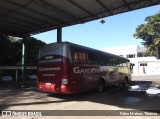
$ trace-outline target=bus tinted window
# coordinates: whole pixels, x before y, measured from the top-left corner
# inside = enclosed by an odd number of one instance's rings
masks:
[[[87,63],[88,61],[88,53],[80,49],[77,49],[73,47],[71,47],[71,52],[72,62],[75,63]]]
[[[118,59],[120,58],[109,54],[105,54],[104,56],[104,53],[89,51],[91,50],[87,50],[74,47],[71,47],[71,51],[72,63],[76,63],[89,64],[93,65],[108,66],[126,66],[126,62],[129,62],[126,60]]]
[[[74,62],[78,62],[78,51],[73,51],[72,58]]]
[[[88,55],[88,60],[90,64],[96,64],[94,65],[98,64],[98,58],[97,54],[93,52],[89,52]]]

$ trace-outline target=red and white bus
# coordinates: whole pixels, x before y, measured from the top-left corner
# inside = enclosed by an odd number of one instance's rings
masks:
[[[82,92],[92,90],[97,88],[99,92],[102,92],[106,86],[117,84],[121,84],[125,85],[128,81],[131,81],[130,64],[128,59],[118,56],[97,50],[90,48],[67,42],[61,42],[59,43],[52,43],[42,47],[39,51],[39,58],[37,75],[38,77],[38,81],[37,86],[40,91],[42,91],[51,93],[55,93],[70,94]]]

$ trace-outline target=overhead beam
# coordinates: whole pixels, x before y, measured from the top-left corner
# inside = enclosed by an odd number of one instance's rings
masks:
[[[62,9],[58,14],[64,14],[64,17],[68,20],[61,19],[62,21],[66,21],[64,22],[56,22],[56,20],[48,19],[44,16],[39,14],[36,12],[28,10],[28,8],[32,10],[34,10],[40,12],[39,10],[32,8],[30,8],[30,4],[32,5],[37,5],[43,9],[45,9],[36,3],[37,1],[41,1],[39,0],[29,0],[32,1],[36,2],[32,4],[31,4],[32,2],[24,7],[26,9],[23,9],[22,4],[21,4],[16,0],[17,1],[11,0],[4,0],[0,3],[4,2],[8,3],[9,6],[11,6],[11,8],[7,8],[7,9],[11,9],[16,8],[19,10],[14,9],[16,10],[13,13],[11,12],[5,15],[7,16],[2,20],[11,21],[6,19],[13,19],[13,21],[19,21],[17,22],[17,26],[18,26],[24,22],[24,25],[21,27],[24,27],[28,25],[30,27],[26,27],[26,31],[22,32],[21,32],[19,28],[19,31],[16,31],[16,30],[11,34],[15,34],[21,36],[43,32],[50,30],[56,29],[60,27],[63,27],[73,25],[75,24],[88,22],[94,20],[101,18],[126,12],[155,5],[159,5],[160,4],[160,0],[136,0],[130,1],[124,0],[120,2],[122,3],[126,1],[127,4],[121,4],[114,7],[106,6],[108,5],[103,4],[104,0],[97,0],[93,1],[96,2],[104,8],[101,12],[93,14],[95,13],[93,11],[93,13],[86,8],[80,5],[75,1],[77,0],[70,0],[66,1],[71,3],[70,4],[80,9],[78,10],[87,14],[83,17],[81,17],[71,20],[67,19],[68,17],[72,18],[69,14],[73,15],[70,12],[67,17],[67,14],[68,12]],[[11,30],[4,29],[6,28],[1,27],[0,33],[4,33],[8,34],[12,32],[13,28],[9,29]],[[42,17],[46,18],[46,19],[45,23],[41,24],[40,25],[41,21],[36,17]],[[49,8],[53,10],[54,6],[56,6],[55,11],[56,11],[62,8],[60,8],[53,4],[53,5],[52,9],[51,7]],[[20,11],[22,9],[29,13],[27,13],[24,13],[24,17]],[[31,18],[27,20],[30,16],[29,14],[30,12],[31,14],[34,13],[35,15],[36,16],[31,15],[33,16]],[[15,2],[20,6],[18,6],[9,2]],[[47,1],[47,3],[50,3],[49,0],[44,0],[42,1]],[[1,15],[3,12],[3,8],[0,7],[2,10]],[[78,6],[74,4],[78,4],[80,6]],[[109,12],[110,10],[111,11],[110,15]],[[49,17],[49,16],[47,13],[46,15]],[[34,27],[32,28],[31,26],[33,25]],[[51,21],[50,24],[48,21]],[[22,19],[20,18],[22,15]],[[34,18],[35,17],[35,19],[33,19],[32,18],[33,17]],[[66,13],[62,12],[65,11]],[[44,12],[41,13],[45,14]],[[51,17],[53,18],[52,14]],[[109,8],[109,11],[107,9]],[[11,24],[11,22],[8,23]],[[31,27],[31,29],[28,28]],[[3,5],[2,3],[1,6]],[[128,7],[127,5],[128,3]],[[130,11],[129,9],[130,7]],[[33,20],[33,24],[32,22]]]
[[[72,3],[72,4],[80,9],[89,15],[94,15],[88,11],[76,3],[72,0],[66,0],[71,3]]]
[[[17,8],[13,10],[11,10],[8,12],[2,15],[1,17],[4,16],[8,15],[15,12],[15,11],[19,10],[24,7],[32,3],[34,1],[31,1],[27,3],[23,5],[22,5]],[[2,1],[5,2],[10,3],[12,1],[6,0]]]
[[[109,10],[106,6],[105,7],[103,3],[98,0],[95,1],[100,5],[111,15],[114,14],[110,11],[112,10]]]
[[[126,8],[126,5],[122,5],[124,6],[120,6],[116,8],[112,9],[109,10],[112,11],[113,14],[108,14],[108,11],[105,11],[100,13],[96,15],[97,17],[90,16],[88,17],[89,16],[79,19],[75,20],[77,21],[72,21],[67,23],[63,25],[63,27],[66,26],[74,24],[82,23],[94,20],[100,18],[107,17],[112,15],[116,15],[116,14],[128,12]],[[145,4],[146,0],[140,0],[142,1],[137,1],[132,3],[128,3],[131,8],[132,9],[128,11],[136,10],[142,8],[148,7],[152,5],[156,5],[160,4],[160,0],[157,0],[153,1],[153,3],[149,5],[150,4]]]
[[[37,11],[27,7],[28,6],[23,6],[23,9],[25,9],[29,11],[40,15],[44,17],[46,17],[60,23],[63,23],[63,21],[61,21],[61,20],[54,17],[53,19],[53,16],[48,16],[47,14],[43,14],[43,13]],[[22,8],[22,5],[19,4],[13,1],[7,0],[4,1],[11,4],[12,4],[21,8]],[[34,2],[33,0],[32,2]]]
[[[10,30],[10,26],[12,28],[13,26],[13,29],[18,30],[22,30],[34,28],[34,26],[28,25],[28,26],[24,24],[21,23],[21,22],[17,24],[17,22],[15,25],[15,22],[11,20],[5,19],[7,20],[1,20],[0,24],[0,28],[4,27],[5,28],[9,28]]]
[[[151,0],[149,0],[152,5],[153,3],[153,1]]]
[[[46,26],[42,28],[38,28],[30,30],[27,31],[22,34],[26,35],[33,35],[43,32],[51,30],[54,30],[60,27],[65,27],[61,24],[53,24],[55,25]]]
[[[59,8],[52,4],[50,4],[46,1],[45,0],[42,0],[38,1],[34,1],[46,9],[50,10],[54,12],[56,11],[60,12],[64,15],[68,17],[70,19],[76,19],[77,17]]]
[[[28,33],[26,32],[25,34],[35,34],[47,31],[48,30],[53,30],[58,28],[61,27],[71,26],[72,25],[81,23],[88,22],[92,20],[94,20],[100,18],[107,17],[113,15],[120,14],[118,13],[123,13],[127,12],[126,5],[122,5],[124,6],[120,6],[114,9],[110,9],[110,12],[111,10],[113,14],[108,14],[108,11],[105,11],[95,15],[98,17],[89,16],[74,20],[75,21],[70,21],[63,24],[57,24],[53,26],[43,27],[41,31],[41,29],[36,29],[28,32]],[[153,4],[148,5],[144,6],[144,2],[145,0],[141,1],[139,1],[131,3],[130,4],[128,3],[129,4],[132,10],[128,10],[130,11],[138,9],[147,7],[152,5],[156,5],[160,4],[160,0],[153,1]]]
[[[10,13],[11,10],[4,7],[5,6],[0,5],[0,9],[2,9],[8,11],[7,13],[3,14],[0,15],[0,19],[2,19],[2,18],[7,16],[8,17],[16,20],[17,19],[19,22],[28,23],[29,25],[40,26],[32,22],[27,21],[26,19],[16,18],[14,16],[10,16],[8,15],[12,13],[11,11]],[[16,12],[17,11],[15,10],[19,10],[19,9],[16,9],[12,11],[16,11],[14,12],[13,13],[20,16],[22,16],[28,19],[32,19],[36,21],[37,22],[42,23],[40,24],[44,24],[51,25],[49,23],[45,21],[31,16],[24,14]]]
[[[0,27],[0,35],[7,35],[19,37],[19,33],[18,35],[17,32],[14,32],[10,30],[2,29]]]
[[[146,0],[143,5],[144,6],[147,4],[152,4],[154,2],[150,0]]]
[[[129,5],[126,1],[127,0],[123,0],[124,4],[127,6],[128,10],[132,10],[131,9]]]
[[[86,22],[100,18],[107,17],[113,15],[115,15],[121,13],[127,12],[125,8],[126,8],[126,5],[123,6],[120,6],[114,9],[110,9],[110,12],[111,10],[113,14],[108,14],[108,11],[102,12],[96,15],[98,17],[89,16],[88,18],[88,16],[83,18],[77,19],[73,21],[66,22],[65,24],[58,24],[54,26],[46,27],[42,30],[38,30],[38,28],[36,32],[33,31],[29,32],[34,34],[42,32],[49,30],[57,29],[59,27],[63,27],[70,26],[72,25]],[[160,4],[160,0],[157,0],[153,2],[153,4],[148,5],[144,6],[144,1],[147,1],[145,0],[141,1],[134,2],[129,4],[132,10],[134,10],[147,7],[151,5],[156,5]],[[130,9],[129,11],[131,11]]]
[[[7,16],[7,17],[11,17],[9,18],[14,19],[20,22],[23,22],[23,24],[26,23],[28,23],[27,26],[28,24],[34,26],[32,25],[37,26],[39,27],[39,25],[35,24],[32,22],[31,22],[17,18],[12,17],[14,16],[9,16],[9,14],[13,13],[18,15],[21,16],[28,18],[30,18],[34,20],[36,20],[36,22],[39,22],[44,24],[48,24],[48,22],[44,21],[41,20],[34,17],[32,17],[28,15],[22,14],[15,11],[17,11],[22,8],[32,3],[34,1],[30,2],[29,2],[25,4],[20,6],[17,8],[13,10],[8,9],[5,7],[1,5],[0,4],[0,9],[7,11],[7,13],[3,14],[0,15],[0,19]],[[7,1],[9,0],[7,0],[3,1],[9,3]]]

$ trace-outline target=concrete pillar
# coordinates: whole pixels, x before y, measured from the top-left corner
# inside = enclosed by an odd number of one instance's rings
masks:
[[[16,79],[16,83],[18,80],[18,69],[16,69],[16,73],[15,77]]]
[[[62,42],[62,28],[60,27],[58,28],[57,29],[57,42]]]
[[[24,86],[26,75],[26,43],[27,37],[25,37],[23,38],[22,47],[22,78],[21,87],[25,87]]]

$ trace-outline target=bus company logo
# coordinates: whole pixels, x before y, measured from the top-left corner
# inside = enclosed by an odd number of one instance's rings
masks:
[[[86,68],[74,67],[73,70],[74,73],[86,73],[84,74],[91,73],[99,73],[99,69],[97,68]]]
[[[51,59],[53,59],[53,56],[46,56],[45,58],[46,60]]]
[[[39,71],[52,71],[61,70],[60,67],[53,67],[45,68],[39,67]]]

